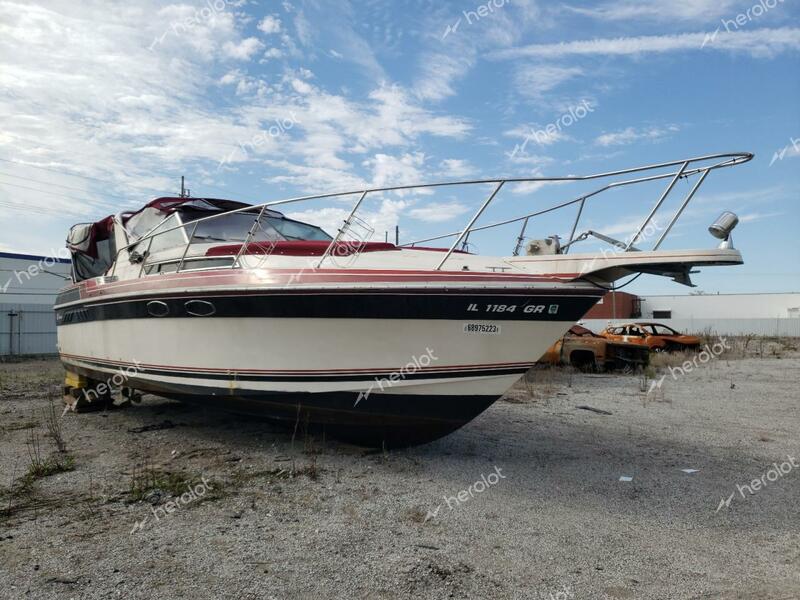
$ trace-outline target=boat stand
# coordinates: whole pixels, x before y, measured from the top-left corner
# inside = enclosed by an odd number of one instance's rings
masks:
[[[66,371],[65,378],[63,396],[65,406],[64,413],[70,411],[80,413],[103,411],[112,407],[114,402],[110,388],[106,383],[86,377],[70,371]]]

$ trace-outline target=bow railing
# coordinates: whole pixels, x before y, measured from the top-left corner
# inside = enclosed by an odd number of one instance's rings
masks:
[[[708,155],[582,176],[501,178],[452,181],[424,184],[377,187],[350,191],[302,196],[267,202],[201,218],[169,228],[155,228],[131,244],[119,249],[117,257],[125,250],[141,258],[141,276],[149,257],[149,251],[155,238],[191,226],[193,232],[188,237],[176,270],[183,271],[198,225],[206,221],[225,218],[233,214],[258,212],[248,233],[233,259],[230,268],[243,268],[242,259],[260,226],[263,217],[270,208],[296,203],[353,196],[356,200],[342,224],[313,268],[319,268],[336,253],[347,233],[358,219],[357,212],[370,194],[415,190],[426,190],[455,186],[492,184],[492,191],[462,229],[457,231],[404,243],[400,247],[413,247],[419,244],[440,240],[455,238],[434,268],[439,271],[460,245],[465,245],[471,233],[515,223],[522,223],[512,254],[518,255],[524,242],[526,230],[531,220],[539,216],[571,206],[578,207],[569,238],[562,250],[565,254],[576,243],[595,233],[577,234],[581,218],[590,199],[608,190],[652,181],[669,180],[668,184],[632,237],[624,246],[623,251],[637,250],[635,245],[661,208],[679,180],[697,177],[696,181],[675,212],[654,246],[653,251],[659,248],[711,171],[734,166],[750,161],[754,154],[741,152]],[[600,180],[667,169],[675,167],[672,171],[614,180],[579,196],[520,216],[476,227],[476,222],[486,211],[506,184],[575,182]],[[141,253],[135,249],[144,247],[145,251]]]

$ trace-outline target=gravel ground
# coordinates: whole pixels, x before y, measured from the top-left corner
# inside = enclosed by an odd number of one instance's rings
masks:
[[[790,465],[791,456],[800,466],[799,355],[790,349],[760,357],[717,359],[682,376],[666,374],[659,388],[639,375],[580,374],[567,370],[535,369],[505,397],[467,427],[435,443],[402,451],[374,452],[279,429],[267,423],[194,408],[148,395],[141,404],[101,413],[66,415],[59,421],[67,453],[57,452],[45,418],[52,399],[60,414],[59,365],[53,360],[0,365],[0,598],[522,598],[560,600],[591,598],[800,598],[800,470]],[[38,440],[44,470],[65,472],[26,478],[31,462],[28,450]],[[765,484],[752,494],[736,488],[763,477]],[[181,496],[192,485],[196,494]]]

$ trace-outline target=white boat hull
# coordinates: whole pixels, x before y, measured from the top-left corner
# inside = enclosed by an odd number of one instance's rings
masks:
[[[538,289],[426,290],[413,293],[361,292],[355,300],[346,294],[298,293],[263,289],[226,295],[214,290],[140,295],[129,293],[58,307],[60,355],[67,369],[101,382],[117,376],[115,383],[169,397],[293,422],[301,419],[358,442],[398,446],[433,439],[460,427],[492,404],[596,301],[601,292],[587,287],[565,287],[559,291]],[[344,312],[357,316],[343,319]]]

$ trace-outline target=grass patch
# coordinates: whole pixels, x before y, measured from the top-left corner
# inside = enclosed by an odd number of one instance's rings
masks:
[[[134,466],[131,475],[131,479],[128,492],[128,502],[133,503],[147,500],[149,495],[153,492],[159,492],[166,496],[181,496],[195,486],[208,483],[212,492],[211,497],[220,497],[223,487],[219,482],[206,480],[201,476],[190,474],[183,471],[169,471],[157,469],[146,464],[142,466]],[[206,494],[205,498],[210,497]]]
[[[57,452],[45,458],[42,453],[39,436],[34,429],[40,423],[32,421],[33,427],[25,427],[28,431],[26,441],[29,463],[27,470],[24,475],[15,479],[8,489],[0,490],[0,518],[7,518],[29,506],[35,505],[37,500],[34,496],[34,485],[36,481],[57,474],[73,471],[75,467],[75,461],[74,457],[66,453],[66,446],[61,435],[60,423],[57,419],[54,406],[51,401],[50,412],[45,411],[44,415],[48,430],[48,435]]]
[[[42,412],[47,431],[47,436],[50,438],[51,442],[60,453],[65,454],[67,451],[67,446],[62,434],[61,423],[61,418],[56,409],[53,399],[52,393],[48,393],[48,407]]]
[[[255,471],[238,470],[233,473],[232,478],[233,483],[240,485],[257,479],[266,478],[268,483],[275,481],[290,480],[303,476],[315,481],[319,478],[321,470],[317,467],[316,458],[312,456],[312,460],[309,464],[299,467],[292,461],[292,466]]]
[[[74,458],[64,452],[60,452],[52,455],[48,458],[42,458],[41,450],[38,435],[33,431],[29,431],[28,437],[26,443],[30,461],[27,473],[24,477],[32,479],[33,481],[56,474],[74,470],[75,464]]]
[[[35,480],[61,473],[73,471],[75,467],[75,461],[73,457],[68,455],[55,455],[45,460],[29,466],[28,472],[25,477],[29,477]]]
[[[651,354],[649,367],[654,371],[664,370],[669,367],[676,367],[681,365],[687,361],[691,362],[697,355],[697,353],[693,351],[683,351],[679,352],[660,352]]]
[[[15,479],[10,487],[0,491],[0,521],[9,518],[29,506],[35,505],[37,501],[34,497],[35,491],[34,485],[36,481],[56,474],[73,471],[75,467],[75,461],[73,457],[68,455],[56,455],[47,459],[31,462],[26,473],[22,476]]]

